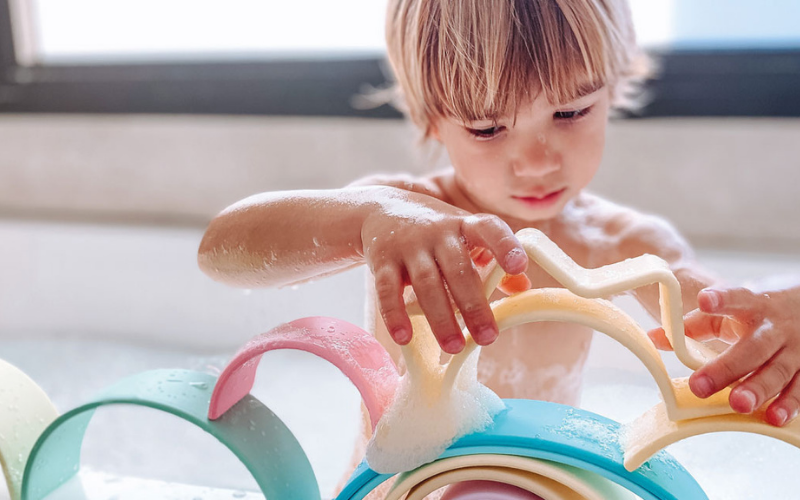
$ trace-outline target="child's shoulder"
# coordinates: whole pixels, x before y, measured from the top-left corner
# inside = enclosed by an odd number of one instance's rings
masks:
[[[690,249],[689,245],[669,221],[660,216],[643,212],[611,201],[591,193],[583,192],[567,206],[562,214],[562,219],[567,233],[581,246],[590,250],[592,266],[598,266],[648,253],[658,255],[670,261],[682,258]]]
[[[386,186],[427,195],[449,203],[448,196],[442,182],[443,172],[428,176],[416,176],[406,173],[378,173],[359,179],[348,186]]]

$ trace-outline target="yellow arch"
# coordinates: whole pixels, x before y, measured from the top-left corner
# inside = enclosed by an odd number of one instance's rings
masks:
[[[516,233],[528,255],[567,289],[533,289],[493,302],[491,306],[500,330],[528,322],[555,321],[578,323],[608,335],[622,344],[641,360],[656,381],[663,401],[629,426],[626,438],[625,467],[632,472],[656,452],[671,444],[691,436],[711,432],[733,431],[763,434],[800,447],[800,419],[782,428],[772,426],[763,422],[763,413],[748,415],[735,414],[728,402],[730,388],[726,389],[707,399],[699,399],[690,391],[687,378],[671,379],[658,352],[644,331],[631,317],[608,301],[601,298],[653,283],[659,283],[662,324],[679,359],[688,367],[695,370],[716,356],[715,352],[700,343],[685,337],[681,300],[680,285],[665,261],[650,254],[595,269],[586,269],[579,266],[539,230],[526,229]],[[402,351],[411,372],[425,373],[437,381],[431,387],[450,390],[466,360],[479,348],[467,332],[465,349],[443,366],[438,364],[438,350],[434,336],[427,332],[414,338]],[[495,290],[503,275],[502,268],[496,267],[489,275],[484,288],[487,297]],[[416,331],[429,328],[423,317],[413,317]]]
[[[498,325],[501,330],[529,322],[558,321],[582,324],[607,335],[623,345],[641,360],[656,382],[670,417],[677,420],[729,413],[733,412],[727,401],[727,391],[705,400],[698,398],[690,391],[686,379],[671,379],[658,352],[642,328],[626,313],[607,300],[580,298],[566,289],[550,289],[532,289],[491,303]],[[476,349],[477,345],[468,337],[467,347],[452,359],[447,368],[445,387],[451,387],[458,372],[468,356]]]
[[[715,432],[743,432],[763,435],[777,439],[800,448],[800,419],[797,419],[783,427],[775,427],[764,422],[764,409],[749,415],[736,414],[718,415],[674,422],[669,417],[666,408],[662,402],[652,408],[628,426],[622,441],[625,447],[624,466],[629,471],[635,470],[656,453],[670,445],[690,437]]]

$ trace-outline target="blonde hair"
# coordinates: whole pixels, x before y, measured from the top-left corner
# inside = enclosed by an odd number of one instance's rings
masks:
[[[400,108],[429,136],[433,119],[437,117],[455,117],[465,122],[493,118],[516,108],[519,103],[541,91],[551,103],[566,103],[580,96],[586,85],[609,85],[616,106],[625,104],[627,89],[647,72],[646,59],[636,45],[630,12],[625,0],[389,0],[386,27],[388,54],[401,94]]]

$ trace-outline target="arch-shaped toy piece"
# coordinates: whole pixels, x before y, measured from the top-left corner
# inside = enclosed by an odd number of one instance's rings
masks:
[[[558,321],[582,324],[607,335],[621,344],[639,358],[656,381],[670,418],[677,420],[732,413],[727,397],[728,390],[706,400],[698,398],[690,391],[686,379],[671,379],[658,352],[642,328],[628,315],[609,301],[579,297],[566,289],[532,289],[493,302],[491,306],[500,330],[531,322]],[[452,385],[461,366],[478,344],[469,341],[465,350],[454,356],[447,367],[448,386]]]
[[[682,421],[671,421],[663,404],[659,403],[628,425],[623,438],[626,444],[624,466],[629,470],[634,470],[659,451],[676,442],[698,435],[719,432],[741,432],[759,434],[774,438],[800,448],[800,419],[797,419],[782,427],[776,427],[765,423],[765,408],[748,415],[740,414],[719,415]]]
[[[458,482],[474,480],[484,480],[513,485],[550,500],[633,500],[633,494],[602,477],[567,465],[520,456],[493,454],[473,454],[442,459],[409,472],[401,474],[384,500],[400,500],[407,494],[406,500],[414,498],[424,498],[424,495],[444,486]]]
[[[645,500],[707,500],[707,496],[688,472],[668,454],[661,452],[644,467],[629,472],[623,465],[623,449],[619,439],[621,428],[619,423],[595,414],[563,405],[539,401],[504,399],[508,409],[495,417],[494,425],[489,430],[464,436],[442,454],[441,459],[476,454],[490,454],[511,455],[541,459],[568,465],[597,474],[625,488]],[[360,500],[377,486],[389,478],[391,474],[378,474],[362,462],[336,500]]]
[[[705,345],[685,336],[683,321],[682,298],[680,284],[672,272],[667,262],[656,256],[647,254],[594,269],[586,269],[577,264],[540,230],[530,228],[517,231],[516,235],[529,257],[569,290],[583,298],[604,298],[649,284],[659,283],[661,314],[661,323],[678,359],[689,368],[696,370],[708,361],[716,357],[716,353]],[[504,271],[497,265],[485,280],[484,291],[488,297],[501,281]]]
[[[0,360],[0,431],[0,466],[6,479],[11,500],[19,500],[24,468],[35,442],[48,425],[58,417],[57,411],[42,389],[22,371],[7,362]]]
[[[480,466],[468,468],[454,469],[428,479],[412,488],[405,500],[423,500],[426,496],[443,487],[462,482],[474,480],[479,480],[496,482],[517,487],[535,495],[537,499],[558,500],[584,500],[585,498],[570,490],[565,486],[546,477],[520,470]]]
[[[77,473],[79,468],[81,447],[84,435],[95,409],[102,406],[125,404],[149,407],[172,414],[197,426],[214,436],[234,453],[252,474],[265,496],[271,499],[311,500],[320,498],[319,489],[310,463],[292,433],[268,408],[251,396],[245,398],[222,418],[216,421],[207,420],[208,404],[216,377],[203,373],[185,370],[154,370],[123,379],[106,390],[93,400],[62,415],[46,428],[32,449],[24,474],[21,493],[22,500],[40,500],[57,489]],[[268,428],[269,432],[256,432]]]
[[[391,401],[399,382],[399,376],[396,366],[386,350],[372,335],[360,328],[345,321],[323,317],[309,317],[287,323],[254,338],[239,350],[220,375],[209,406],[209,419],[217,419],[251,390],[254,383],[257,367],[262,355],[266,352],[279,349],[295,349],[315,354],[336,366],[358,389],[369,413],[373,430]]]

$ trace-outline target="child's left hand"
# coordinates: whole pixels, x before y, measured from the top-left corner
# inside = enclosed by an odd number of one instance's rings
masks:
[[[718,339],[733,344],[716,358],[697,370],[690,378],[690,388],[697,397],[705,398],[741,380],[731,392],[729,400],[731,407],[738,413],[751,413],[773,397],[778,396],[769,406],[766,413],[767,422],[776,426],[783,426],[797,416],[800,409],[800,279],[787,284],[784,279],[782,286],[762,290],[744,288],[704,289],[698,295],[699,308],[684,317],[686,335],[699,341]],[[647,332],[657,348],[667,350],[671,349],[662,329],[658,328]]]

